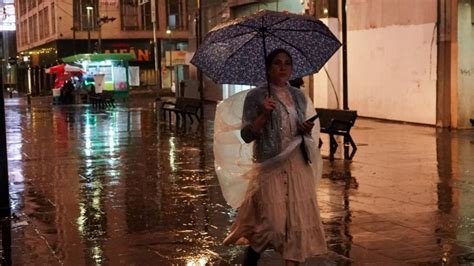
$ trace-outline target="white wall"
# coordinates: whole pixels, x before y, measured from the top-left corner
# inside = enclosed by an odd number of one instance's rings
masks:
[[[436,99],[437,51],[435,22],[436,18],[436,1],[432,0],[359,0],[357,1],[348,1],[348,13],[347,17],[348,33],[348,103],[350,109],[357,110],[359,115],[371,117],[435,125],[436,121]],[[329,81],[324,69],[314,76],[314,101],[316,107],[337,108],[342,108],[342,47],[325,66],[333,82],[333,86]],[[338,19],[323,20],[336,35],[342,39]]]
[[[435,125],[436,121],[436,78],[437,52],[435,23],[414,25],[395,25],[382,28],[355,30],[348,33],[348,50],[349,108],[357,110],[359,115],[363,116]]]
[[[342,108],[342,89],[341,66],[342,62],[341,58],[342,54],[342,46],[331,58],[325,66],[318,73],[314,74],[313,85],[313,100],[315,107],[339,109]],[[327,19],[321,19],[322,22],[326,24],[335,36],[339,36],[339,23],[337,18],[331,18]]]

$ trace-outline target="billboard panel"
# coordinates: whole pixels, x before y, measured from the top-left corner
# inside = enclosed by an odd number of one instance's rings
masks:
[[[0,31],[12,31],[16,30],[15,21],[16,23],[15,17],[15,13],[14,0],[2,0],[4,1],[0,1]]]

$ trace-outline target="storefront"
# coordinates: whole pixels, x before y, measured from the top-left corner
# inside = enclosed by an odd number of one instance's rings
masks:
[[[86,72],[84,75],[84,79],[85,85],[93,84],[95,88],[96,92],[107,91],[113,91],[115,97],[119,98],[128,96],[130,84],[129,80],[129,76],[139,75],[136,73],[129,73],[129,61],[137,59],[134,54],[126,53],[109,53],[107,54],[79,54],[63,58],[62,60],[66,63],[73,63],[81,65]]]

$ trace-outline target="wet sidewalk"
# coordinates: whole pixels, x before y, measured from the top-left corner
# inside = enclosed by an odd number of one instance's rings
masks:
[[[223,200],[214,172],[212,148],[213,105],[206,105],[203,126],[192,125],[186,129],[176,127],[158,119],[151,97],[139,96],[126,105],[120,104],[113,109],[99,111],[86,106],[51,106],[46,98],[29,106],[15,99],[6,99],[6,110],[11,200],[14,219],[3,223],[1,256],[15,265],[233,265],[240,263],[243,251],[241,247],[220,245],[236,213]],[[352,135],[359,148],[352,162],[340,159],[324,161],[324,173],[318,195],[330,253],[307,261],[304,265],[403,265],[407,264],[448,265],[474,265],[474,130],[448,131],[431,127],[358,119]],[[259,265],[282,265],[280,256],[272,251],[266,251]],[[321,152],[328,155],[327,144]]]

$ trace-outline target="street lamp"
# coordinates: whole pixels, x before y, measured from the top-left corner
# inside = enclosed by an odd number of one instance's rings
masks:
[[[196,50],[200,47],[202,38],[202,17],[201,0],[196,0],[196,4],[197,8],[196,13],[196,26],[195,24],[196,30]],[[198,87],[201,103],[200,114],[202,118],[204,114],[203,107],[204,94],[203,89],[203,77],[202,72],[198,67],[198,80],[199,84]]]
[[[98,18],[97,24],[99,32],[98,45],[96,53],[101,53],[102,51],[102,38],[101,29],[102,25],[106,24],[107,23],[115,21],[117,19],[114,17],[103,16]]]
[[[7,148],[6,134],[5,111],[4,98],[3,93],[3,89],[0,89],[0,218],[10,217],[10,201],[8,173]]]
[[[169,50],[170,57],[169,55],[170,60],[169,63],[169,67],[168,67],[170,71],[169,73],[170,77],[170,88],[174,87],[173,86],[173,68],[172,53],[173,47],[172,49],[172,44],[170,36],[172,32],[169,28],[167,28],[166,33],[168,37],[168,43],[170,47]]]
[[[342,0],[342,6],[341,8],[342,12],[341,17],[342,30],[343,60],[343,109],[345,110],[349,110],[348,101],[348,75],[347,71],[348,66],[347,47],[347,0]]]
[[[160,98],[160,93],[162,86],[161,60],[161,39],[160,42],[160,47],[158,50],[158,44],[156,32],[157,28],[156,4],[156,0],[151,0],[151,15],[153,35],[153,41],[154,57],[155,77],[155,81],[157,85],[156,95],[156,99],[159,100]]]
[[[87,29],[88,35],[87,33],[88,41],[88,53],[91,53],[91,29],[92,25],[91,18],[92,17],[91,14],[93,11],[93,7],[91,6],[86,6],[87,18]]]

